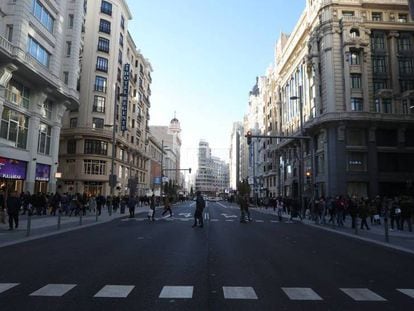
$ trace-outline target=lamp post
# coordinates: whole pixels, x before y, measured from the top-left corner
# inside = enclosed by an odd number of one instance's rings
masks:
[[[303,139],[300,139],[299,158],[299,176],[298,181],[299,185],[298,190],[298,194],[300,201],[301,212],[302,214],[304,210],[303,191],[303,185],[304,187],[303,178]],[[290,99],[293,100],[298,100],[299,98],[299,103],[300,123],[300,136],[303,136],[303,112],[302,91],[302,87],[303,86],[299,85],[299,96],[291,96]]]
[[[114,124],[110,125],[104,125],[104,127],[112,127],[112,148],[111,163],[111,167],[109,179],[110,189],[110,195],[113,196],[114,194],[114,188],[116,183],[116,179],[114,169],[115,165],[116,147],[116,130],[115,117],[116,111],[114,108]]]

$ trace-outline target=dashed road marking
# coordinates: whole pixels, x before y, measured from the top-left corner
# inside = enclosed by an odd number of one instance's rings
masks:
[[[414,298],[414,289],[398,289],[396,290],[412,298]]]
[[[76,286],[76,284],[49,284],[41,288],[30,294],[30,296],[39,296],[56,297],[60,297],[67,293],[68,292]]]
[[[386,301],[386,299],[380,296],[367,288],[340,288],[341,292],[342,291],[356,301]]]
[[[257,295],[252,287],[228,287],[224,286],[223,289],[224,298],[227,299],[258,299]]]
[[[263,220],[255,220],[255,222],[262,223],[265,221]]]
[[[129,294],[134,288],[136,286],[128,285],[106,285],[99,291],[94,295],[94,297],[99,298],[126,298]]]
[[[317,293],[310,288],[302,288],[296,287],[298,288],[290,287],[282,287],[282,289],[289,298],[291,300],[323,300]]]
[[[174,298],[183,298],[183,299],[187,298],[192,298],[193,294],[193,286],[164,286],[161,291],[159,298],[165,298],[169,299]]]
[[[227,219],[224,221],[229,222],[234,222],[234,219]]]
[[[21,283],[0,283],[0,293],[2,293],[20,284]]]

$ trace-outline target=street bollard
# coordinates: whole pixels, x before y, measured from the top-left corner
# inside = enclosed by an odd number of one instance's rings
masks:
[[[26,235],[27,237],[30,236],[31,226],[31,213],[29,212],[27,220],[27,230]]]
[[[82,212],[80,212],[79,216],[80,214],[79,225],[82,226]]]
[[[60,230],[61,226],[61,212],[59,209],[58,213],[58,217],[57,230]]]

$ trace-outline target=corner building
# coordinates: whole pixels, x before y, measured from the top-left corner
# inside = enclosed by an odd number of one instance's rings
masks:
[[[87,1],[84,40],[85,44],[82,55],[82,70],[80,82],[80,108],[68,111],[65,116],[61,138],[60,161],[64,166],[61,180],[64,191],[81,193],[110,195],[111,189],[109,179],[113,160],[116,179],[113,189],[115,195],[132,193],[143,196],[149,188],[148,172],[149,168],[149,129],[148,124],[151,92],[150,88],[152,67],[137,48],[132,37],[128,31],[128,22],[132,17],[125,0],[112,0]],[[124,79],[125,75],[129,77],[127,87]]]
[[[414,23],[409,14],[407,0],[384,1],[380,0],[308,0],[306,8],[289,38],[283,35],[277,46],[275,69],[276,93],[275,98],[277,133],[281,135],[300,135],[301,116],[303,121],[303,133],[312,138],[304,142],[302,171],[299,170],[300,148],[297,139],[277,140],[275,160],[279,166],[278,194],[296,196],[300,185],[299,173],[303,178],[303,192],[306,197],[343,194],[371,197],[378,195],[390,196],[413,192],[414,165]]]
[[[79,102],[79,94],[77,90],[77,84],[80,72],[79,55],[83,42],[81,34],[84,20],[84,1],[78,0],[68,1],[22,0],[20,1],[0,1],[0,114],[1,118],[0,137],[0,187],[7,185],[9,190],[36,192],[55,192],[57,180],[55,174],[61,167],[58,161],[59,140],[62,124],[62,117],[67,108],[77,109]]]

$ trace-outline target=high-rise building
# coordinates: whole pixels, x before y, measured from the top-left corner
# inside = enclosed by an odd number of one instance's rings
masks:
[[[75,111],[79,107],[79,94],[77,90],[77,84],[80,72],[79,57],[83,44],[82,34],[85,10],[84,0],[62,1],[28,0],[19,1],[0,1],[0,113],[1,117],[0,138],[0,186],[7,184],[8,188],[19,191],[42,192],[55,192],[58,167],[60,171],[61,166],[58,160],[59,140],[62,124],[62,117],[67,107]]]
[[[143,195],[149,188],[148,124],[151,92],[150,88],[152,67],[137,48],[131,35],[128,31],[128,21],[133,18],[125,0],[98,1],[86,1],[86,18],[82,59],[82,70],[80,82],[80,109],[72,109],[66,113],[61,139],[60,160],[63,167],[62,174],[62,184],[65,192],[85,192],[89,194],[120,194],[131,193]]]
[[[241,122],[234,122],[231,134],[230,141],[230,146],[229,157],[230,161],[229,168],[230,190],[237,190],[237,184],[241,179],[241,170],[240,159],[241,141],[246,138],[242,137],[243,133],[243,127]]]

